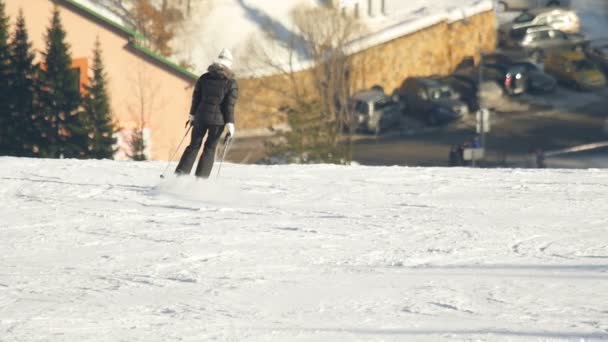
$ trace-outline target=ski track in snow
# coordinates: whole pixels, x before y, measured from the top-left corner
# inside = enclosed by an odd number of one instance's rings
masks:
[[[164,163],[0,158],[0,198],[2,202],[0,229],[0,341],[558,341],[608,341],[608,172],[601,170],[488,170],[384,167],[224,165],[221,178],[201,182],[189,177],[157,179]]]

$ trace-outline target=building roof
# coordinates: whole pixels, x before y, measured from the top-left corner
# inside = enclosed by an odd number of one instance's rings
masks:
[[[108,16],[103,15],[98,11],[84,5],[75,0],[51,0],[75,11],[84,17],[97,23],[117,33],[125,36],[128,41],[128,46],[131,51],[147,59],[153,63],[175,74],[180,77],[193,81],[200,77],[191,71],[178,65],[174,62],[154,52],[147,48],[142,44],[144,38],[138,32],[131,30]]]
[[[222,48],[230,48],[235,56],[234,68],[237,75],[247,77],[264,76],[278,72],[276,68],[269,68],[261,63],[251,63],[251,53],[248,44],[260,45],[265,43],[273,48],[268,51],[274,65],[282,65],[285,69],[302,70],[312,66],[309,57],[296,48],[296,53],[289,53],[286,47],[292,43],[297,36],[291,14],[294,9],[301,5],[321,6],[324,1],[315,0],[223,0],[213,2],[213,6],[203,8],[193,15],[185,30],[173,41],[172,46],[177,52],[177,56],[192,63],[197,71],[205,70]],[[346,52],[355,53],[445,21],[450,22],[458,21],[493,9],[493,0],[461,0],[456,5],[454,0],[384,0],[384,7],[379,9],[378,5],[368,12],[372,14],[360,18],[368,30],[352,42]],[[363,6],[370,3],[382,3],[375,0],[353,0],[345,2],[352,6]],[[266,37],[269,30],[275,36],[274,41]]]

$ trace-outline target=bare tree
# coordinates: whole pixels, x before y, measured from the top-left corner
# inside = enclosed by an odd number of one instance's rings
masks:
[[[149,158],[150,154],[149,140],[151,132],[153,115],[157,112],[161,111],[164,105],[164,101],[161,95],[161,85],[149,78],[150,70],[142,63],[138,63],[132,68],[132,72],[126,76],[130,86],[131,92],[128,96],[126,107],[131,117],[131,120],[125,133],[126,137],[124,137],[128,151],[126,154],[130,159],[137,160],[145,160]]]
[[[139,42],[154,51],[164,56],[168,56],[172,54],[170,43],[176,32],[184,22],[185,12],[190,10],[190,2],[184,6],[181,0],[90,0],[94,3],[106,9],[118,17],[129,27],[135,30],[143,36],[144,40]]]
[[[289,80],[290,89],[286,91],[283,82],[276,82],[276,77],[267,77],[268,82],[264,85],[267,90],[274,91],[285,99],[286,103],[282,106],[292,131],[278,135],[278,141],[271,145],[274,150],[288,150],[295,155],[295,161],[308,162],[331,162],[348,163],[352,157],[351,134],[352,130],[351,119],[348,109],[348,102],[353,86],[353,74],[352,59],[349,54],[353,39],[362,33],[365,28],[355,17],[340,11],[330,4],[325,6],[315,7],[297,7],[292,13],[292,19],[295,27],[292,35],[288,41],[278,36],[271,24],[265,31],[266,36],[273,44],[269,46],[252,45],[252,55],[257,63],[251,69],[255,71],[264,68]]]

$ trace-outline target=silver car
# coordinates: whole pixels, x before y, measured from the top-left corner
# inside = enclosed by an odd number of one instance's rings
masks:
[[[578,45],[582,44],[585,40],[583,36],[578,34],[567,34],[561,31],[548,26],[533,26],[515,29],[511,29],[508,33],[501,33],[499,39],[502,46],[513,49],[522,50],[539,63],[544,57],[546,50]]]
[[[383,91],[375,89],[360,91],[354,94],[349,101],[349,111],[351,118],[352,127],[356,131],[378,134],[383,132],[392,128],[398,128],[401,120],[402,112],[400,105],[391,98],[386,95]]]
[[[497,0],[496,5],[498,10],[501,11],[524,10],[541,7],[556,6],[570,6],[570,0]]]
[[[543,7],[525,11],[520,14],[511,21],[500,26],[499,31],[504,32],[514,29],[542,25],[546,25],[565,32],[576,33],[580,31],[580,18],[574,11],[561,8],[547,8]]]

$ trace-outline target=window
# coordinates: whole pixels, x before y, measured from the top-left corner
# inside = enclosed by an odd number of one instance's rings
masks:
[[[514,19],[514,22],[517,23],[524,23],[532,21],[535,17],[535,16],[527,12],[524,12],[519,16]]]
[[[384,97],[384,98],[377,100],[374,104],[375,111],[376,110],[381,110],[388,107],[392,106],[394,103],[391,98],[387,97]]]
[[[536,18],[535,23],[535,24],[542,25],[547,25],[547,23],[551,21],[547,16],[540,16]]]
[[[74,88],[75,89],[76,89],[81,93],[82,93],[81,88],[81,81],[80,83],[81,75],[81,70],[78,68],[71,68],[70,70],[74,78],[75,83],[73,84]]]
[[[513,39],[517,40],[521,40],[525,38],[526,34],[526,30],[524,29],[513,29],[515,30],[511,30],[510,35]]]
[[[548,39],[550,37],[549,32],[550,31],[537,31],[539,32],[534,32],[529,34],[530,40],[533,41],[540,41]]]
[[[355,105],[355,111],[359,113],[365,114],[369,114],[369,107],[368,103],[362,101],[358,101]]]
[[[77,86],[82,94],[86,91],[86,87],[88,84],[88,60],[85,56],[84,58],[74,58],[73,60],[72,67],[77,77],[78,82]]]
[[[548,32],[548,34],[551,39],[566,40],[567,38],[563,32],[556,30],[552,30]]]

